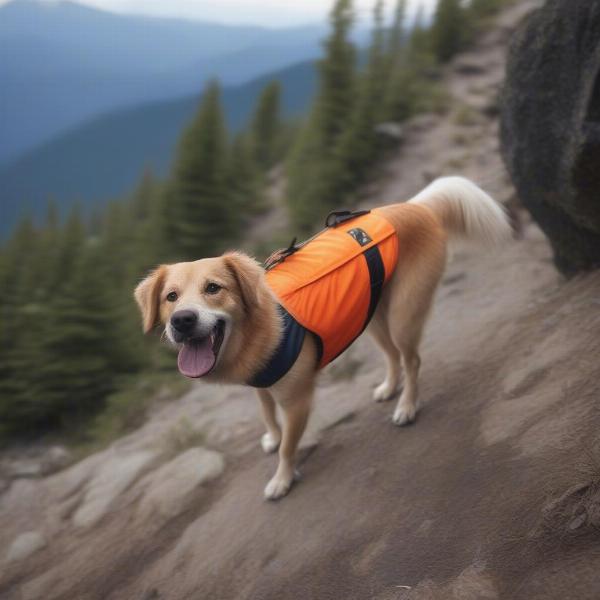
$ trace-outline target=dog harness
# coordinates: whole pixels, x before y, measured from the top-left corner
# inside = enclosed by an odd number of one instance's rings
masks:
[[[294,240],[289,248],[274,253],[265,263],[267,283],[279,300],[279,309],[283,322],[283,333],[278,347],[269,361],[248,383],[254,387],[270,387],[289,371],[298,357],[307,331],[316,337],[318,349],[318,368],[324,367],[351,345],[367,326],[377,306],[384,284],[388,281],[396,266],[398,254],[398,239],[394,227],[379,211],[341,211],[332,213],[327,217],[325,229],[304,243],[296,245]]]

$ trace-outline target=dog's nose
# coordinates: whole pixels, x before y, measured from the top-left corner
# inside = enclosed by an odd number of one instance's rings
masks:
[[[197,314],[191,310],[180,310],[173,313],[171,317],[171,326],[177,331],[182,334],[190,334],[194,329],[198,319]]]

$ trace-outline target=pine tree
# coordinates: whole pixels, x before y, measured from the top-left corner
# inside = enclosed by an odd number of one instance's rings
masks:
[[[361,75],[357,102],[344,132],[341,136],[336,151],[339,163],[340,177],[344,178],[340,185],[340,192],[345,192],[351,189],[359,183],[365,174],[367,167],[377,158],[377,139],[375,127],[382,114],[381,100],[384,95],[388,65],[385,49],[384,0],[377,0],[374,9],[374,25],[367,67]]]
[[[319,89],[311,112],[291,151],[288,167],[288,198],[291,211],[296,227],[302,231],[310,231],[314,223],[319,221],[327,212],[344,201],[339,196],[347,175],[340,166],[337,148],[340,138],[346,128],[355,105],[355,49],[348,37],[354,17],[351,0],[337,0],[330,16],[332,31],[324,44],[325,56],[318,64],[319,74]]]
[[[76,261],[84,245],[86,233],[81,217],[79,207],[75,206],[72,210],[62,231],[57,242],[56,259],[55,269],[52,269],[53,275],[49,290],[49,294],[56,294],[62,287],[68,279],[69,275],[73,270]]]
[[[402,55],[402,51],[405,45],[406,41],[405,21],[406,17],[406,8],[407,0],[397,0],[396,7],[395,5],[393,23],[388,35],[387,44],[387,51],[390,64],[394,65]]]
[[[168,241],[172,244],[172,253],[174,258],[191,260],[218,254],[230,244],[238,232],[239,220],[237,213],[231,205],[226,184],[227,166],[225,125],[221,107],[219,85],[215,82],[207,87],[197,114],[182,136],[167,191],[167,211],[170,217]]]
[[[431,101],[435,96],[435,86],[431,76],[436,70],[436,61],[431,48],[431,31],[425,27],[422,6],[418,11],[410,34],[404,44],[388,78],[388,83],[384,100],[384,112],[386,120],[403,121],[420,112],[431,110]]]
[[[465,12],[461,5],[460,0],[439,0],[436,9],[432,31],[433,48],[438,61],[442,63],[447,62],[464,46],[467,24]]]
[[[129,369],[129,364],[123,365],[124,348],[118,327],[118,316],[110,273],[103,264],[104,248],[88,245],[74,262],[71,274],[61,290],[49,304],[44,327],[40,334],[40,363],[36,366],[30,392],[21,402],[19,409],[22,418],[45,425],[64,425],[72,420],[76,421],[100,410],[107,394],[114,389],[116,375]]]
[[[259,97],[256,108],[250,122],[250,134],[252,156],[258,166],[264,171],[272,167],[277,159],[276,151],[278,138],[281,127],[280,102],[281,86],[276,80],[265,86]]]
[[[228,159],[228,169],[227,180],[232,206],[241,215],[251,215],[259,213],[267,207],[262,191],[265,184],[264,175],[260,170],[253,155],[253,151],[256,147],[249,140],[247,135],[239,134],[233,139]]]

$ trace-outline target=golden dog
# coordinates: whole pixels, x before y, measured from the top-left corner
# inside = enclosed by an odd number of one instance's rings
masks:
[[[159,324],[164,324],[167,338],[180,349],[178,364],[182,374],[212,382],[245,384],[259,371],[276,351],[282,334],[282,324],[277,298],[266,283],[264,270],[255,260],[239,252],[232,252],[219,257],[160,266],[137,286],[135,296],[142,313],[144,330],[148,332]],[[410,201],[381,207],[376,209],[394,228],[400,242],[400,250],[395,270],[382,291],[379,303],[367,328],[383,352],[387,363],[387,376],[373,392],[375,401],[385,400],[396,394],[399,388],[401,361],[404,369],[404,386],[393,414],[393,423],[404,426],[415,419],[417,408],[420,340],[436,289],[445,267],[448,236],[470,238],[489,243],[498,243],[510,237],[510,227],[503,208],[473,183],[460,177],[447,177],[436,180]],[[278,499],[288,492],[294,480],[294,456],[309,417],[318,368],[318,346],[314,336],[306,335],[297,359],[290,370],[271,387],[258,390],[266,432],[260,441],[265,452],[279,451],[279,463],[275,474],[265,488],[265,498]],[[275,414],[278,405],[284,421],[281,427]]]

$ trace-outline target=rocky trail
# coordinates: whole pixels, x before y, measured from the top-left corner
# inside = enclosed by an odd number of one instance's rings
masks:
[[[521,237],[493,253],[465,245],[454,247],[422,347],[421,408],[416,424],[402,429],[391,425],[392,403],[374,403],[370,394],[384,376],[384,363],[368,338],[363,338],[323,373],[308,434],[302,443],[302,477],[288,497],[277,503],[264,502],[261,493],[275,466],[276,457],[263,454],[258,443],[262,432],[258,406],[250,389],[196,386],[184,397],[159,405],[143,427],[104,450],[54,474],[32,473],[11,479],[0,492],[0,598],[8,600],[224,600],[228,599],[519,600],[594,600],[600,597],[600,407],[600,272],[566,281],[554,269],[547,240],[522,212],[514,209],[521,222]],[[472,50],[457,57],[445,76],[453,104],[448,114],[418,117],[405,128],[402,145],[381,168],[380,177],[364,191],[365,207],[408,198],[434,176],[456,172],[470,177],[512,207],[514,193],[499,158],[496,98],[503,78],[504,51],[511,31],[524,14],[540,3],[526,1],[502,12],[495,27]]]

